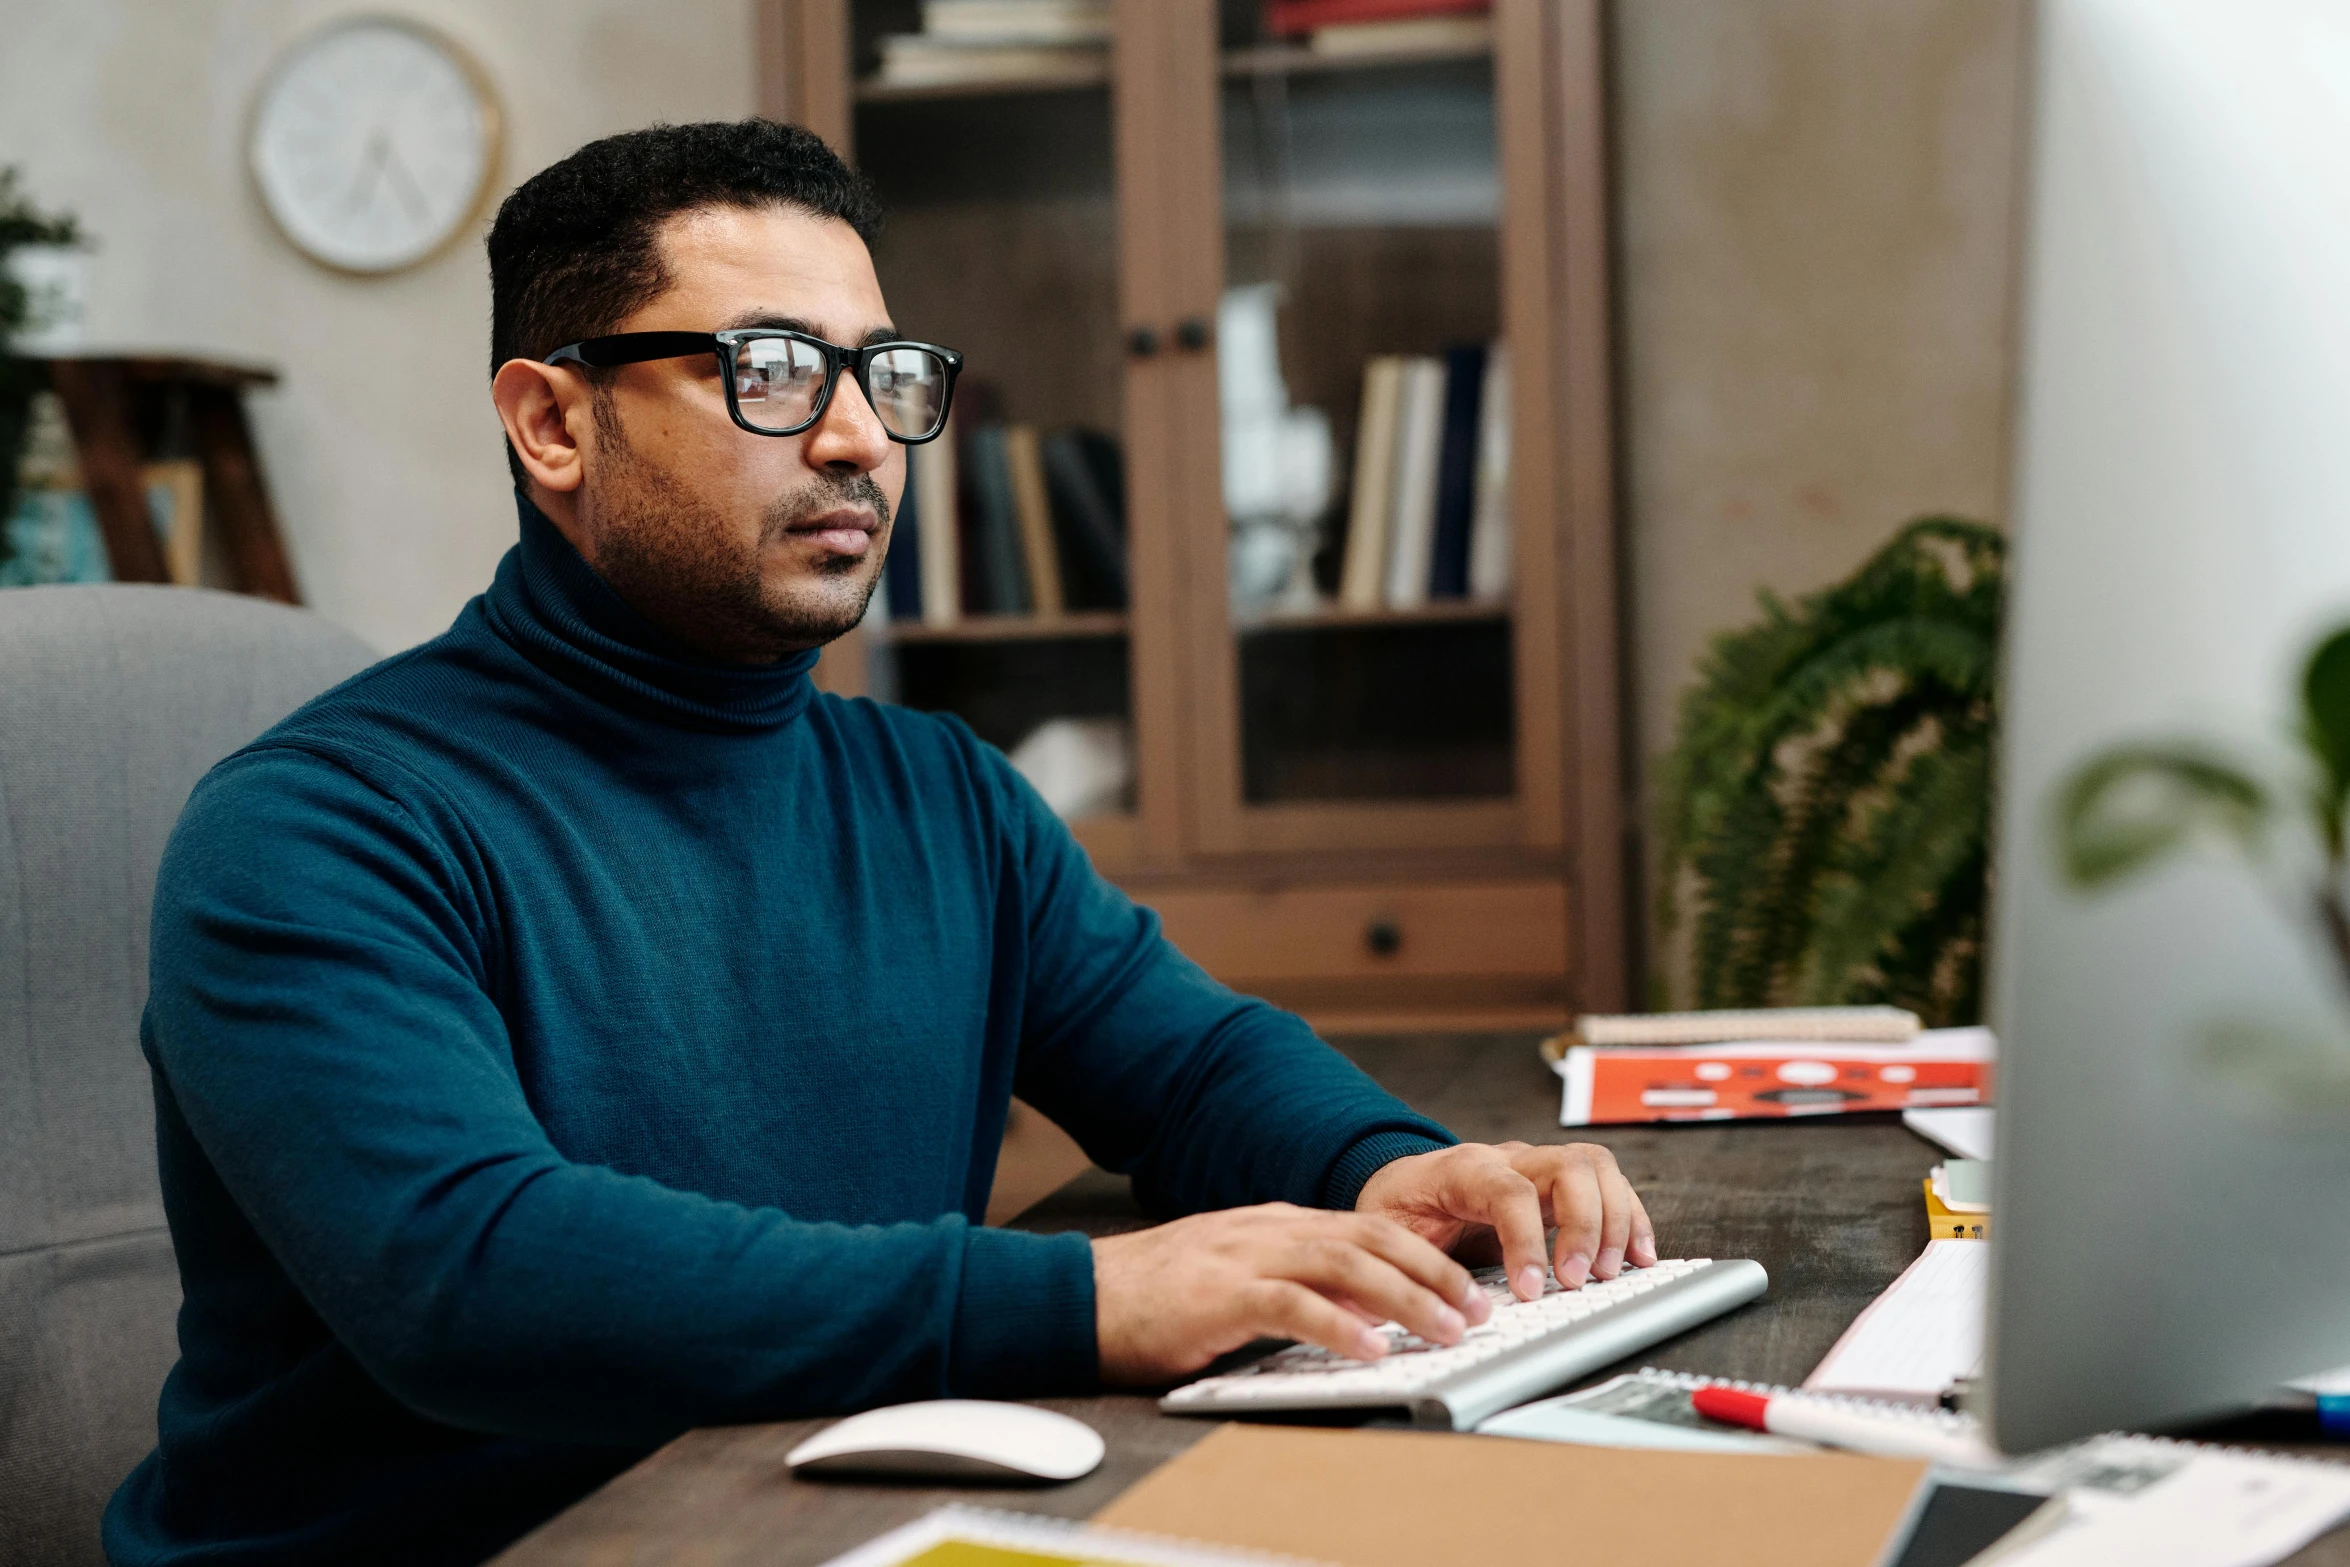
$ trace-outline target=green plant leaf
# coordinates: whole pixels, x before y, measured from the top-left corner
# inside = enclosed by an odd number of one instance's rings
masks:
[[[2255,778],[2206,750],[2187,745],[2140,744],[2117,747],[2098,756],[2076,772],[2062,789],[2057,808],[2057,840],[2066,876],[2078,887],[2097,887],[2136,872],[2183,848],[2194,836],[2217,833],[2249,854],[2259,853],[2271,811],[2269,793]]]
[[[1670,933],[1685,907],[1694,915],[1691,978],[1699,1005],[1758,1005],[1786,999],[1814,942],[1822,898],[1855,833],[1923,753],[1950,743],[1987,745],[1995,682],[2005,543],[1995,529],[1953,518],[1924,518],[1903,528],[1849,578],[1791,604],[1763,592],[1757,623],[1713,638],[1681,703],[1676,743],[1658,771],[1659,930]],[[1938,994],[1973,997],[1978,954],[1983,854],[1961,871],[1900,904],[1900,920],[1864,945],[1901,972],[1937,976]],[[1980,801],[1960,813],[1959,840],[1981,849],[1984,811]],[[1888,982],[1872,967],[1867,984]]]
[[[2342,840],[2342,817],[2346,801],[2350,801],[2350,627],[2342,628],[2321,643],[2312,653],[2305,668],[2302,688],[2304,729],[2308,747],[2320,763],[2324,780],[2317,803],[2321,815],[2320,830],[2331,852],[2339,856]]]
[[[1917,995],[1933,993],[1942,942],[1924,950],[1904,947],[1903,936],[1923,926],[1951,935],[1980,923],[1992,751],[1987,732],[1976,728],[1914,758],[1867,817],[1863,830],[1845,841],[1823,895],[1802,965],[1801,999],[1816,1005],[1851,1001],[1873,968],[1879,979]]]

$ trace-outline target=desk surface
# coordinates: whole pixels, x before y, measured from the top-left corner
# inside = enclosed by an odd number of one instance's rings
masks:
[[[1649,1206],[1664,1254],[1758,1258],[1773,1277],[1768,1298],[1650,1350],[1630,1363],[1791,1384],[1806,1375],[1852,1318],[1918,1254],[1927,1237],[1918,1181],[1940,1155],[1888,1115],[1840,1122],[1592,1129],[1585,1137],[1610,1145]],[[500,1567],[552,1564],[817,1564],[945,1501],[958,1499],[1072,1517],[1089,1515],[1212,1428],[1212,1421],[1162,1416],[1144,1396],[1043,1401],[1090,1423],[1105,1436],[1109,1454],[1095,1474],[1063,1488],[1009,1490],[794,1481],[782,1456],[826,1421],[694,1430],[533,1532],[496,1559]],[[1469,1140],[1558,1140],[1556,1078],[1534,1057],[1530,1040],[1480,1036],[1358,1041],[1345,1048],[1387,1088]],[[1112,1234],[1144,1223],[1121,1181],[1095,1172],[1081,1177],[1015,1221],[1020,1228]],[[2300,1567],[2350,1567],[2350,1527],[2291,1558]]]

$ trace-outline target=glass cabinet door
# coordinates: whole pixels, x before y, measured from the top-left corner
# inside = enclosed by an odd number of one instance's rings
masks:
[[[913,0],[856,0],[850,11],[854,160],[876,185],[887,215],[873,258],[898,330],[953,347],[965,355],[948,435],[908,452],[908,482],[883,593],[867,616],[867,690],[884,700],[957,715],[1005,751],[1100,857],[1115,864],[1129,848],[1138,801],[1130,607],[1138,588],[1128,546],[1113,54],[1116,23],[1110,3],[1063,6],[1050,37],[1003,26],[987,7],[924,6]]]
[[[1206,836],[1217,850],[1515,842],[1521,753],[1515,509],[1512,504],[1510,350],[1503,331],[1502,200],[1491,18],[1478,13],[1278,35],[1267,26],[1280,8],[1226,4],[1218,9],[1222,283],[1215,328],[1221,535],[1209,585],[1195,586],[1195,622],[1216,644],[1198,727]]]

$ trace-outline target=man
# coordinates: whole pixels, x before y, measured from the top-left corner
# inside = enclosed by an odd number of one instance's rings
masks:
[[[180,1360],[161,1397],[159,1447],[113,1499],[105,1539],[115,1562],[475,1561],[689,1426],[816,1414],[939,1395],[1026,1396],[1169,1382],[1267,1334],[1372,1356],[1384,1319],[1448,1343],[1489,1310],[1450,1250],[1494,1240],[1522,1293],[1655,1260],[1649,1220],[1603,1149],[1464,1146],[1372,1085],[1293,1018],[1225,991],[1168,946],[1001,758],[954,722],[813,692],[815,650],[857,623],[878,578],[910,441],[942,419],[952,359],[897,338],[865,249],[879,216],[867,188],[809,134],[759,121],[652,129],[591,144],[518,188],[491,232],[494,392],[520,494],[521,542],[448,633],[329,692],[213,771],[192,796],[159,875],[144,1044],[155,1071],[162,1181],[185,1284]],[[979,1228],[1010,1094],[1035,1102],[1172,1223],[1100,1242]]]

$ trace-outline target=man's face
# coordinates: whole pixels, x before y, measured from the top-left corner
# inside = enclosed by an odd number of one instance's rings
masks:
[[[796,436],[753,435],[732,423],[715,355],[627,365],[607,372],[596,394],[592,436],[582,442],[574,540],[605,580],[642,615],[685,644],[724,660],[758,664],[828,642],[857,624],[878,581],[905,472],[903,447],[889,439],[853,376],[842,374],[819,423]],[[718,208],[680,214],[657,237],[670,286],[613,329],[624,332],[787,326],[848,346],[894,335],[866,246],[847,224],[789,209]]]

